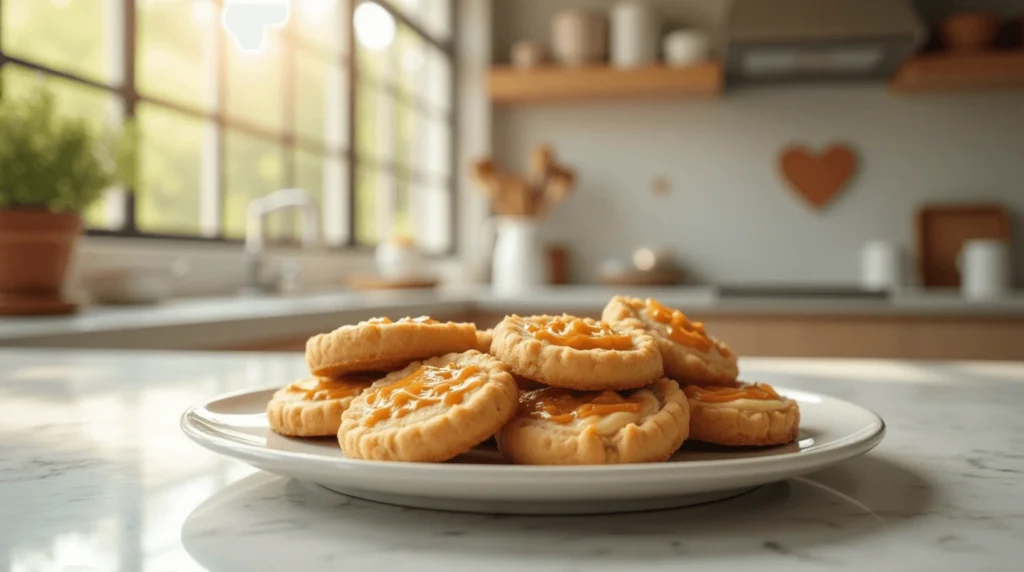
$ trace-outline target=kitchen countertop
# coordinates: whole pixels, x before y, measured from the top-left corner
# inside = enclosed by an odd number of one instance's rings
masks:
[[[224,392],[288,382],[305,371],[301,355],[290,354],[21,350],[0,350],[0,560],[11,570],[237,571],[316,570],[679,570],[685,568],[731,571],[750,567],[763,572],[813,570],[1012,570],[1024,559],[1024,419],[1018,412],[1024,399],[1024,363],[746,359],[740,364],[747,377],[838,396],[871,408],[886,420],[889,432],[880,446],[866,455],[812,475],[766,486],[731,500],[686,509],[594,517],[503,517],[406,509],[334,495],[221,458],[192,444],[178,429],[179,414],[193,402]]]
[[[547,287],[521,296],[501,296],[485,288],[367,292],[335,291],[288,296],[206,298],[177,300],[154,306],[93,306],[73,316],[19,318],[0,318],[0,346],[66,346],[99,348],[140,347],[159,349],[215,347],[330,330],[340,325],[382,314],[405,315],[481,312],[493,313],[532,312],[592,312],[602,307],[614,293],[657,298],[669,305],[683,308],[702,318],[714,315],[829,315],[898,317],[910,316],[1024,319],[1024,296],[1018,294],[997,302],[967,302],[954,293],[926,293],[910,291],[894,295],[891,299],[848,297],[722,297],[714,287],[662,287],[654,288],[586,286]]]

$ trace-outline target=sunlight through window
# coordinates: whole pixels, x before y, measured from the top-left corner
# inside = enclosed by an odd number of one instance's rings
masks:
[[[394,40],[396,31],[394,18],[381,6],[372,2],[363,2],[356,9],[354,15],[354,25],[357,38],[361,45],[371,50],[382,50],[389,47]]]

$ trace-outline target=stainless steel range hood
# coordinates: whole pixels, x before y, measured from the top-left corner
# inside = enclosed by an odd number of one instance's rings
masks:
[[[926,29],[908,0],[734,0],[725,31],[727,72],[730,80],[741,83],[792,80],[846,80],[888,78],[905,58],[909,56],[926,39]]]

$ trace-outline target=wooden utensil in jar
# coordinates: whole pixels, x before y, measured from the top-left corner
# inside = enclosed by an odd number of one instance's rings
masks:
[[[529,177],[499,172],[492,159],[488,158],[477,161],[472,168],[473,179],[492,203],[492,208],[497,214],[505,216],[536,217],[542,216],[567,197],[575,183],[575,174],[570,168],[558,165],[555,160],[553,150],[548,145],[540,145],[531,152]]]

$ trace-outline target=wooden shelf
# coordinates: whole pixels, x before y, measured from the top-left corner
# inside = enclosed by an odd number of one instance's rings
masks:
[[[620,69],[604,66],[574,68],[564,67],[545,67],[526,69],[507,67],[493,67],[490,73],[489,88],[491,99],[497,103],[526,103],[556,101],[574,101],[592,99],[661,98],[683,97],[694,98],[712,98],[721,93],[724,84],[722,66],[717,62],[708,62],[684,68],[656,66],[628,69]]]
[[[1009,51],[1007,52],[990,52],[975,54],[934,54],[922,55],[909,59],[897,73],[892,82],[891,87],[893,91],[903,93],[957,91],[975,91],[1024,88],[1024,51]]]

